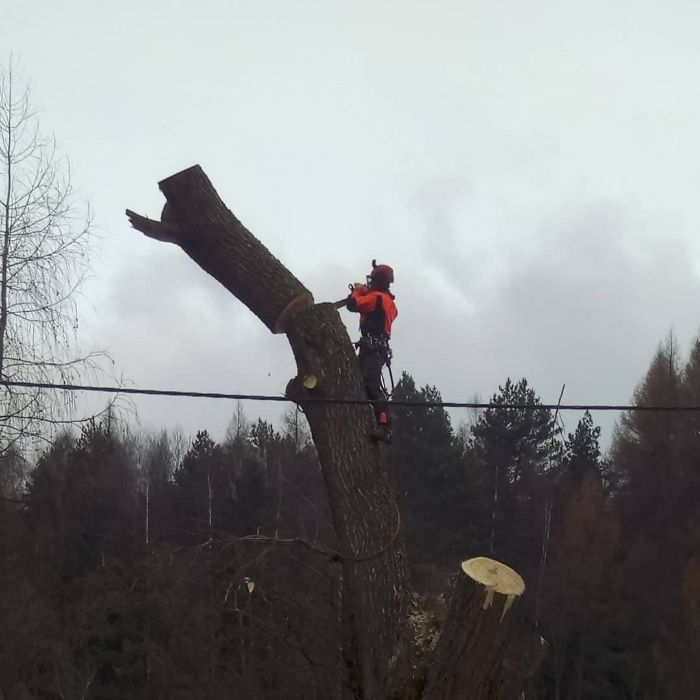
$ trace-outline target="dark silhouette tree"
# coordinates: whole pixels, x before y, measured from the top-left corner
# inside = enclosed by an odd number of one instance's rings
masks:
[[[595,425],[589,411],[585,411],[584,415],[579,421],[574,432],[569,434],[565,444],[563,460],[565,470],[575,483],[588,475],[592,475],[597,480],[604,480],[606,476],[607,464],[601,453],[600,444],[601,427]]]
[[[395,470],[393,476],[398,495],[414,579],[421,590],[436,588],[442,590],[447,574],[453,571],[455,561],[461,557],[479,554],[479,528],[480,503],[484,494],[479,492],[478,484],[468,481],[468,472],[462,458],[462,449],[454,433],[449,416],[442,407],[408,407],[395,408]],[[395,388],[394,395],[395,401],[441,402],[440,392],[433,386],[417,388],[410,374],[403,373]]]
[[[681,634],[682,616],[679,582],[695,547],[698,515],[697,482],[684,455],[684,445],[688,445],[687,420],[669,412],[631,411],[621,415],[612,446],[613,473],[617,484],[616,493],[622,521],[628,591],[636,607],[632,618],[636,621],[634,641],[630,646],[640,670],[638,685],[640,694],[652,694],[662,681],[664,660],[678,652],[673,640]],[[683,374],[680,369],[677,342],[670,334],[657,351],[646,375],[633,395],[636,406],[669,406],[679,403],[684,394]]]
[[[475,455],[482,462],[490,480],[489,499],[491,503],[490,548],[494,555],[520,568],[537,560],[545,526],[548,488],[543,477],[557,466],[561,449],[556,437],[558,429],[549,410],[517,408],[501,409],[504,404],[522,405],[537,405],[542,402],[524,378],[515,383],[508,379],[491,400],[491,406],[480,415],[472,429]],[[526,532],[517,525],[522,522],[530,522],[530,527]]]
[[[579,474],[562,495],[563,507],[553,523],[540,622],[549,643],[550,653],[544,662],[539,683],[542,696],[554,698],[616,698],[625,696],[625,689],[634,681],[634,661],[623,642],[629,638],[631,631],[626,625],[626,616],[631,611],[625,600],[624,580],[620,557],[622,545],[619,517],[613,503],[607,496],[595,469],[587,469]],[[590,458],[594,451],[585,450]]]

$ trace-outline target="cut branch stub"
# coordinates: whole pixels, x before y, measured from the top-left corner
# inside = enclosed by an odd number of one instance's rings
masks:
[[[149,237],[164,242],[178,243],[181,233],[177,226],[163,221],[152,220],[127,209],[126,214],[129,219],[132,226]]]
[[[446,623],[439,640],[434,663],[430,671],[424,695],[425,700],[494,700],[499,697],[501,681],[501,668],[510,618],[508,612],[514,600],[524,592],[525,584],[519,574],[501,562],[483,556],[463,561],[455,585],[455,589]]]

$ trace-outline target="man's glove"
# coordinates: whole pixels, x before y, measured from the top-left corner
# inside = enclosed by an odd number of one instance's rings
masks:
[[[365,284],[357,282],[350,286],[352,292],[358,292],[361,294],[365,294],[368,292],[368,288]]]

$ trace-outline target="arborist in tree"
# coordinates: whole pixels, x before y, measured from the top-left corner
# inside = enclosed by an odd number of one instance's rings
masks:
[[[370,400],[377,401],[374,405],[376,425],[368,434],[371,439],[391,444],[391,423],[386,394],[382,385],[382,370],[385,364],[390,365],[392,353],[389,344],[392,325],[398,314],[394,296],[389,288],[394,281],[393,269],[387,265],[377,265],[373,259],[371,272],[367,277],[367,284],[355,283],[346,302],[348,310],[360,313],[360,325],[361,337],[358,343],[358,358],[365,384],[367,395]]]

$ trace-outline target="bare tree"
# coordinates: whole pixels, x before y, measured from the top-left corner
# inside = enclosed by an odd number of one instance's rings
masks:
[[[78,325],[76,299],[88,270],[88,244],[90,233],[90,208],[78,200],[71,184],[71,170],[67,158],[58,154],[54,137],[41,136],[38,119],[32,107],[30,86],[19,76],[16,61],[11,57],[6,67],[0,70],[0,307],[0,376],[3,382],[67,383],[94,366],[94,355],[78,355],[73,349]],[[66,409],[71,409],[70,399],[60,400],[47,389],[3,385],[0,389],[0,454],[46,434],[46,421],[55,423],[67,417]]]

